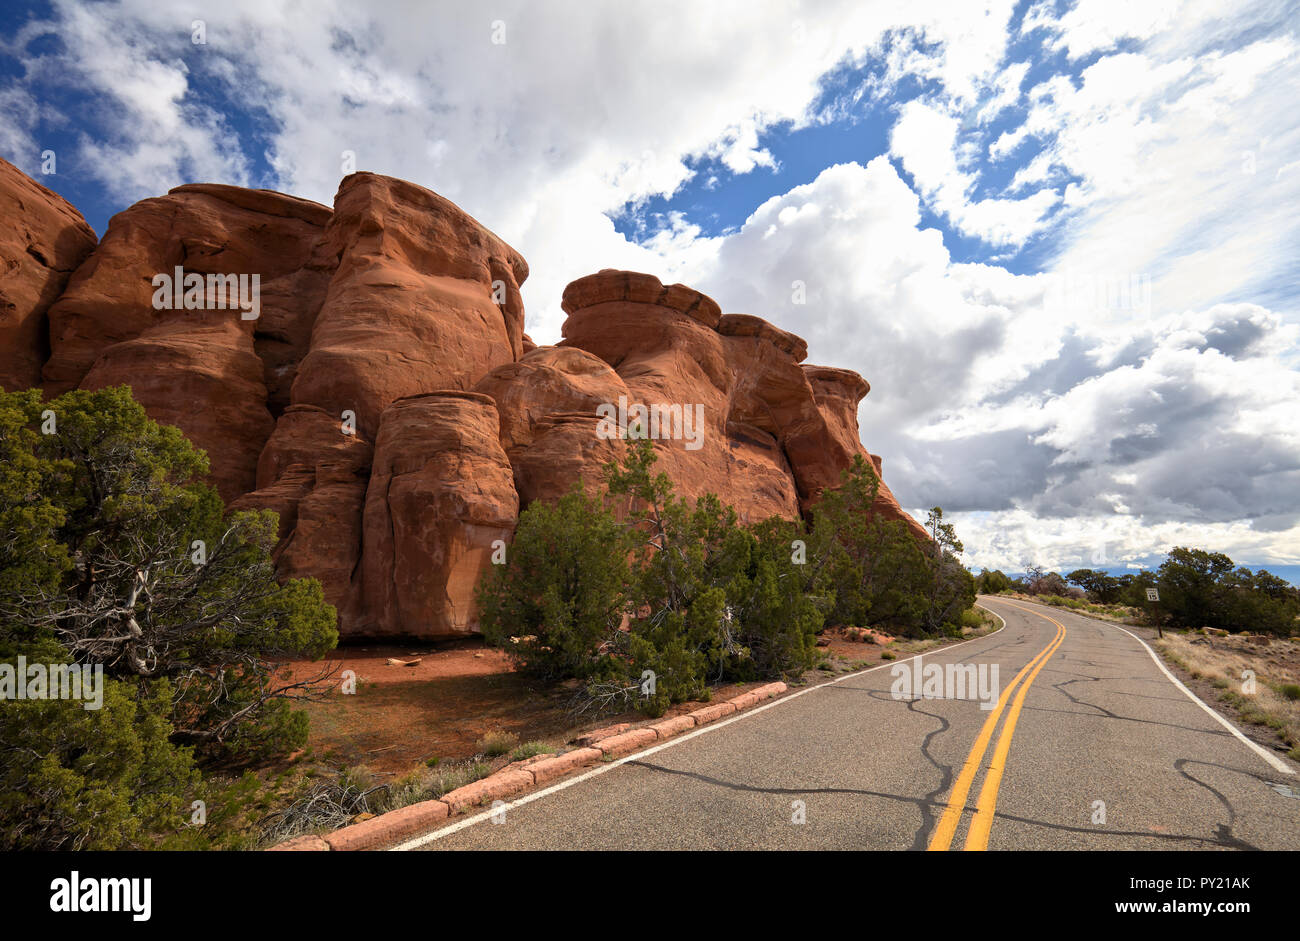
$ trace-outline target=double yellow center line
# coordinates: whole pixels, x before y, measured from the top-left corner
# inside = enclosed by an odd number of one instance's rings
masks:
[[[1028,691],[1038,673],[1060,646],[1066,634],[1065,626],[1051,617],[1018,605],[1011,605],[1045,618],[1058,627],[1054,639],[1022,669],[1002,693],[994,709],[985,721],[955,782],[943,814],[935,829],[928,847],[928,851],[945,851],[949,849],[961,819],[971,787],[1000,718],[1006,711],[1006,718],[976,803],[975,813],[968,828],[964,850],[986,850],[994,817],[999,789],[1015,728]],[[1015,698],[1009,710],[1005,709],[1014,693]]]

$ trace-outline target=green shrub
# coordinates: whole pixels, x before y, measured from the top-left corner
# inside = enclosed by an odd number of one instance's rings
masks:
[[[546,681],[602,676],[618,669],[612,659],[626,643],[619,626],[629,605],[628,535],[626,529],[598,502],[590,498],[576,487],[554,504],[534,500],[520,516],[505,564],[496,566],[478,587],[481,632],[487,642],[505,649],[521,671]]]
[[[275,513],[228,513],[215,489],[203,482],[208,460],[176,428],[158,425],[123,387],[69,392],[47,403],[34,391],[0,394],[0,571],[0,660],[23,655],[31,662],[80,664],[104,669],[105,700],[99,711],[61,700],[8,703],[0,711],[0,752],[4,752],[0,840],[25,848],[127,848],[166,845],[235,845],[239,804],[251,778],[228,785],[203,780],[197,769],[252,762],[302,746],[307,734],[305,714],[290,709],[291,697],[325,687],[329,678],[297,688],[277,681],[273,665],[291,657],[320,657],[337,643],[334,612],[314,579],[277,581],[270,553],[278,538]],[[190,803],[223,794],[202,828],[190,827]],[[52,412],[55,426],[36,432]]]
[[[179,831],[190,818],[190,802],[201,784],[190,750],[170,743],[172,688],[165,680],[137,691],[126,683],[106,678],[102,708],[87,710],[81,702],[54,699],[6,702],[0,710],[0,750],[6,758],[0,765],[0,849],[107,850],[151,847],[160,836]]]

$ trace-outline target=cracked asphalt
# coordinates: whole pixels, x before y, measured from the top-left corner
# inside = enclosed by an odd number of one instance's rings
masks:
[[[506,807],[501,824],[487,819],[441,835],[418,848],[426,850],[483,849],[648,849],[925,850],[988,714],[976,699],[895,699],[890,665],[812,691],[683,739],[525,803]],[[971,642],[925,654],[923,663],[997,664],[1002,688],[1051,644],[1061,623],[1066,637],[1030,685],[1010,741],[987,844],[989,850],[1051,849],[1295,849],[1300,846],[1300,801],[1270,787],[1282,783],[1300,793],[1300,777],[1281,774],[1218,723],[1167,678],[1139,642],[1112,625],[1053,608],[983,597],[980,602],[1007,620],[1005,629]],[[961,850],[1006,717],[1004,712],[965,800],[951,848]]]

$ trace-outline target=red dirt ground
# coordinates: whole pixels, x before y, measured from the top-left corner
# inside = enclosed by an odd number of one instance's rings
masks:
[[[309,747],[317,758],[326,758],[333,764],[364,765],[377,773],[402,773],[435,757],[456,760],[475,756],[481,737],[490,732],[514,732],[520,743],[537,740],[560,746],[586,730],[619,722],[644,723],[659,721],[634,712],[575,721],[568,709],[573,688],[545,689],[513,671],[506,655],[473,638],[439,644],[341,647],[321,662],[299,661],[288,665],[289,674],[301,680],[330,663],[357,673],[357,693],[345,696],[336,688],[321,702],[303,704],[311,723]],[[763,683],[725,685],[712,691],[714,702],[729,698]],[[669,717],[700,707],[699,701],[675,705],[664,716]],[[389,657],[406,660],[422,657],[422,663],[410,667],[386,664]],[[862,644],[851,644],[857,650],[881,649]]]

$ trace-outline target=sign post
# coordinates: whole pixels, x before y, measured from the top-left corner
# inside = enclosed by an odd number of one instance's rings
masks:
[[[1146,592],[1147,600],[1152,603],[1152,616],[1156,623],[1159,638],[1164,636],[1158,617],[1158,602],[1159,600],[1158,589],[1153,587],[1147,587]]]

